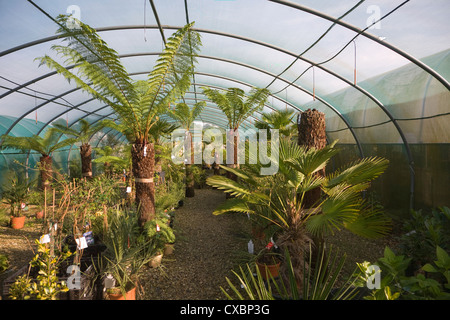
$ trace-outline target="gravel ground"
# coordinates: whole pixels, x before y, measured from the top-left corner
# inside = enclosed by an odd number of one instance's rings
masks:
[[[9,268],[4,272],[0,274],[0,300],[1,298],[1,292],[3,292],[3,281],[23,266],[27,265],[34,255],[35,246],[34,241],[40,237],[41,224],[36,221],[34,217],[27,217],[27,221],[23,229],[17,230],[5,225],[0,225],[0,254],[3,254],[7,256],[9,261]]]
[[[247,250],[248,237],[245,223],[243,223],[247,218],[241,215],[227,215],[215,216],[211,214],[217,205],[225,200],[223,192],[211,189],[197,189],[194,197],[185,199],[184,206],[176,210],[174,224],[174,230],[177,238],[174,253],[164,257],[160,268],[146,268],[140,280],[144,290],[141,299],[156,300],[210,300],[225,299],[224,294],[220,291],[220,286],[228,288],[225,277],[232,277],[231,270],[234,266],[237,251]]]
[[[195,198],[186,198],[183,206],[176,210],[174,225],[174,230],[177,238],[174,253],[163,257],[162,265],[157,268],[145,267],[140,278],[140,287],[138,299],[149,300],[208,300],[227,299],[221,291],[220,287],[228,288],[225,277],[236,279],[230,270],[237,270],[239,253],[247,252],[247,243],[250,238],[249,225],[245,215],[233,214],[217,216],[211,215],[217,205],[225,200],[225,196],[223,192],[211,189],[196,189]],[[10,267],[7,271],[0,274],[0,283],[16,270],[29,262],[33,258],[34,239],[39,238],[41,225],[30,217],[26,227],[20,230],[14,230],[4,224],[0,226],[0,253],[8,255]],[[375,240],[362,239],[344,230],[327,238],[327,243],[331,243],[341,251],[348,253],[344,272],[351,273],[356,266],[355,262],[361,262],[365,260],[373,262],[382,256],[385,246],[395,247],[395,242],[393,237]]]

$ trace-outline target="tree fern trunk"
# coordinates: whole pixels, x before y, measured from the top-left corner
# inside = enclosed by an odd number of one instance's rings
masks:
[[[50,184],[52,180],[53,176],[52,165],[52,159],[49,155],[44,155],[40,157],[40,167],[41,187],[43,189],[49,189],[51,188]]]
[[[82,176],[83,178],[92,179],[92,161],[91,163],[92,150],[91,146],[88,144],[82,144],[80,147],[80,152],[82,168]]]
[[[326,137],[325,114],[320,112],[315,109],[309,109],[299,115],[300,117],[297,122],[298,126],[298,144],[301,146],[305,146],[308,150],[312,148],[321,149],[325,147],[327,142]],[[310,208],[315,206],[319,203],[321,195],[321,188],[316,188],[306,192],[304,198],[303,205],[302,203],[303,208]],[[313,264],[314,266],[318,253],[317,248],[324,244],[324,240],[322,236],[315,236],[311,238],[315,244],[316,248],[312,250]],[[325,176],[325,168],[315,174],[322,176]],[[296,267],[300,269],[300,266]]]
[[[309,109],[299,114],[299,118],[297,122],[298,128],[298,143],[300,146],[304,146],[308,149],[314,148],[317,149],[321,149],[325,147],[327,142],[326,140],[325,121],[325,114],[314,109]],[[319,201],[321,194],[320,188],[316,188],[306,193],[304,199],[303,206],[306,208],[310,208]],[[323,177],[325,174],[325,168],[317,173]]]
[[[154,144],[152,143],[134,143],[131,150],[132,162],[132,169],[135,180],[135,187],[136,197],[135,201],[138,208],[139,216],[139,224],[142,228],[146,222],[152,220],[156,217],[155,202],[155,189],[153,180],[154,176],[155,155]]]

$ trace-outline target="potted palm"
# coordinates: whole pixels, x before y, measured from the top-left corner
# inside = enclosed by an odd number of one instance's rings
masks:
[[[320,236],[327,233],[345,228],[358,235],[370,238],[375,238],[385,235],[389,230],[389,220],[379,209],[368,206],[361,193],[370,186],[370,182],[384,172],[388,164],[387,160],[380,158],[366,158],[352,163],[347,167],[332,173],[324,177],[315,176],[316,172],[324,168],[329,160],[338,152],[333,143],[320,150],[312,149],[307,150],[294,142],[286,139],[280,139],[279,166],[279,172],[272,176],[259,176],[259,169],[242,169],[222,168],[234,173],[240,178],[238,182],[219,176],[208,177],[207,184],[233,194],[236,198],[229,199],[217,207],[213,214],[220,214],[228,212],[241,212],[258,215],[266,219],[279,228],[275,241],[282,250],[288,250],[291,255],[298,285],[301,287],[304,258],[312,241],[311,236]],[[325,195],[311,208],[305,209],[303,202],[304,196],[307,191],[318,187],[322,189]],[[283,265],[279,271],[286,276],[286,271]]]
[[[26,217],[25,216],[23,210],[29,195],[29,189],[33,184],[33,182],[29,182],[25,179],[21,179],[16,175],[14,175],[9,185],[3,187],[2,197],[4,202],[9,205],[10,209],[10,213],[11,217],[10,224],[13,229],[20,229],[24,227]]]
[[[156,251],[154,241],[143,236],[140,233],[135,211],[122,211],[118,210],[110,214],[108,220],[109,226],[104,238],[106,249],[103,253],[100,262],[99,275],[104,278],[107,298],[113,300],[136,299],[136,287],[139,280],[139,272],[150,260],[154,256]]]

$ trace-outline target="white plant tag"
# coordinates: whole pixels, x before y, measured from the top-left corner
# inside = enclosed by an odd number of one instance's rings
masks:
[[[248,243],[248,253],[253,254],[254,252],[254,245],[252,240],[251,239]]]
[[[127,187],[126,190],[127,193],[131,193],[131,187]]]
[[[50,238],[49,234],[45,234],[41,236],[39,240],[40,243],[43,244],[48,243],[50,242]]]
[[[87,242],[85,237],[81,237],[77,239],[75,239],[77,244],[77,249],[81,250],[86,248],[88,247]]]
[[[156,224],[156,231],[159,232],[160,231],[160,227],[159,224]]]
[[[144,149],[144,157],[146,157],[147,153],[147,146],[145,146]]]

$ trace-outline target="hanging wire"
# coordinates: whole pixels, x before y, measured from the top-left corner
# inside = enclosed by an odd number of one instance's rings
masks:
[[[143,27],[144,31],[144,41],[147,42],[146,35],[146,4],[147,0],[144,0],[144,29]]]
[[[335,54],[331,57],[325,60],[318,63],[313,64],[317,66],[324,64],[334,59],[351,44],[351,42],[355,40],[360,35],[370,28],[375,23],[379,22],[389,16],[393,13],[399,9],[404,5],[410,1],[411,0],[406,0],[400,4],[392,10],[377,20],[372,23],[372,25],[368,26],[365,28],[361,30],[348,42]],[[272,94],[276,94],[279,93],[285,89],[286,88],[290,86],[295,82],[299,80],[313,65],[309,67],[303,72],[293,81],[289,83],[286,87]],[[283,73],[287,71],[294,63],[294,62],[302,56],[306,51],[305,51],[297,57],[295,61],[289,66],[269,84],[266,88],[270,86],[274,81],[277,78]],[[327,31],[323,36],[329,31],[328,29]],[[308,50],[313,46],[307,49]],[[341,18],[337,19],[340,20]]]
[[[353,40],[354,48],[354,84],[356,87],[357,71],[357,51],[356,44],[356,40],[357,39]]]

